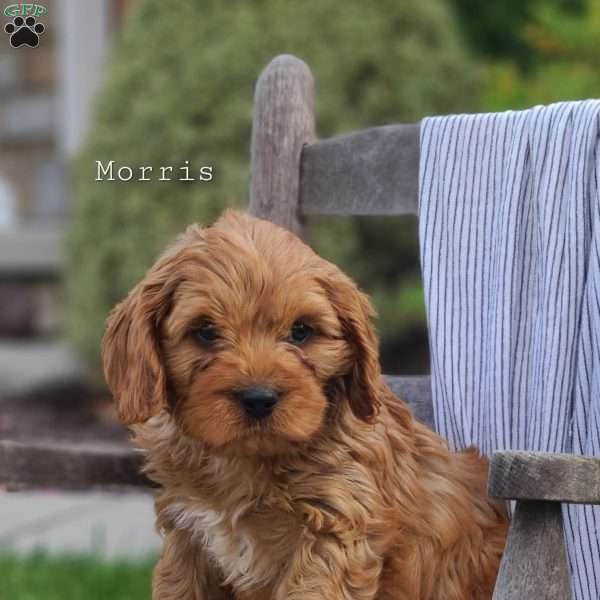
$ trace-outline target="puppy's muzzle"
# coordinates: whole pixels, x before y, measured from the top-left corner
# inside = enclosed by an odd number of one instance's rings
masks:
[[[265,418],[272,413],[279,399],[279,394],[276,390],[266,387],[248,387],[242,389],[234,390],[233,395],[240,404],[247,415],[253,419],[260,420]]]

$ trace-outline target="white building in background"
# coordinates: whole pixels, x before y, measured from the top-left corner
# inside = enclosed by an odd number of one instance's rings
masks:
[[[2,23],[0,30],[0,308],[3,304],[3,290],[9,290],[4,299],[19,297],[40,307],[31,331],[38,329],[36,323],[52,323],[53,330],[60,329],[60,316],[38,315],[40,311],[60,312],[60,282],[62,271],[62,242],[64,227],[69,214],[68,164],[84,138],[89,124],[94,95],[101,84],[104,65],[111,41],[122,20],[127,0],[39,0],[48,13],[39,19],[46,27],[38,46],[13,48],[3,26],[11,19],[0,12]],[[0,337],[11,328],[0,319]],[[48,303],[54,287],[56,300]]]
[[[57,60],[59,85],[58,100],[57,138],[61,155],[71,156],[79,147],[85,135],[89,121],[93,98],[101,83],[103,67],[114,29],[116,3],[96,0],[57,0],[57,9],[54,18],[59,39]]]

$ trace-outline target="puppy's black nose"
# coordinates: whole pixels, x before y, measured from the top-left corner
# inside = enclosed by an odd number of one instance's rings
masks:
[[[263,387],[249,387],[240,390],[236,390],[233,394],[243,407],[247,415],[255,419],[262,419],[270,415],[278,401],[279,395],[277,391],[271,388]]]

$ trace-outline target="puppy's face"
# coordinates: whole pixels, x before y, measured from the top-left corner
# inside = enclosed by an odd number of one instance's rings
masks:
[[[372,310],[365,296],[337,268],[321,259],[293,234],[268,222],[229,211],[212,227],[203,230],[194,226],[165,254],[123,303],[112,312],[102,346],[106,377],[115,397],[121,418],[128,423],[140,422],[162,410],[170,410],[183,432],[212,448],[244,453],[269,454],[285,452],[296,444],[306,442],[321,431],[334,400],[329,390],[339,388],[357,417],[368,421],[376,411],[376,390],[379,373],[376,338],[369,321]]]

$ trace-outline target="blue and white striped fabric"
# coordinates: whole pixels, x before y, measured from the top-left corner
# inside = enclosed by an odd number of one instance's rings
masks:
[[[502,448],[600,455],[600,101],[568,102],[503,113],[426,118],[421,124],[420,205],[420,241],[425,293],[430,334],[432,381],[436,426],[455,449],[476,443],[486,455]],[[563,507],[574,595],[577,600],[600,599],[600,507]]]

